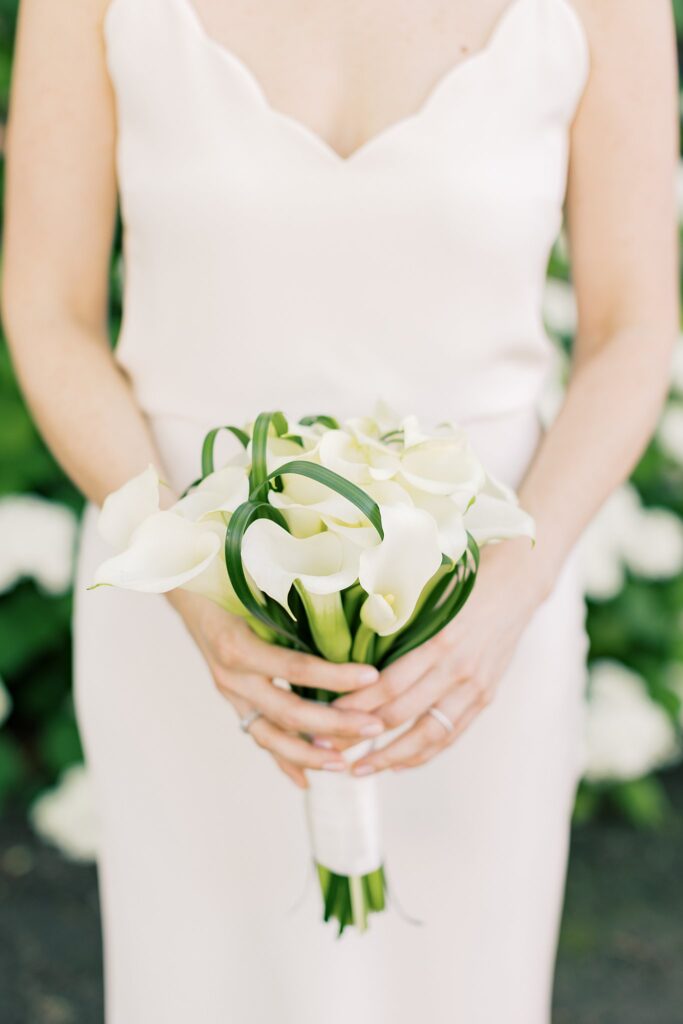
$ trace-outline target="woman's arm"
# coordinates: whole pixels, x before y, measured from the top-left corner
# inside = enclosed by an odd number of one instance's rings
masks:
[[[567,555],[592,517],[613,489],[627,477],[650,439],[667,390],[672,349],[679,329],[678,239],[675,200],[678,153],[678,100],[674,25],[669,0],[577,0],[576,6],[589,34],[592,59],[590,78],[573,126],[567,201],[567,216],[579,320],[571,379],[563,407],[542,442],[519,490],[521,503],[536,519],[538,540],[534,550],[522,539],[484,549],[477,585],[464,611],[439,636],[386,669],[375,686],[336,702],[340,706],[377,711],[392,728],[419,715],[414,726],[386,748],[356,764],[356,772],[424,763],[453,741],[491,699],[531,614],[552,590]],[[455,723],[453,734],[424,712],[435,704]]]
[[[96,503],[151,462],[165,475],[145,418],[135,401],[129,382],[113,360],[107,332],[109,266],[116,208],[115,107],[105,61],[102,24],[108,0],[21,0],[7,137],[5,258],[2,287],[3,318],[17,372],[31,410],[53,452],[75,483]],[[375,669],[353,665],[333,666],[319,659],[273,648],[259,640],[239,621],[198,595],[178,591],[170,598],[202,651],[218,687],[242,715],[254,706],[264,713],[249,732],[299,785],[305,785],[304,767],[345,766],[338,753],[315,748],[296,733],[344,734],[357,740],[363,728],[384,728],[374,715],[321,707],[272,685],[273,676],[344,693],[375,679]]]
[[[108,493],[151,462],[161,469],[158,453],[129,385],[112,358],[107,330],[109,267],[117,197],[114,154],[116,128],[114,102],[104,59],[102,28],[105,0],[23,0],[20,6],[7,131],[5,224],[2,293],[3,319],[16,370],[32,412],[52,451],[84,494],[99,504]]]

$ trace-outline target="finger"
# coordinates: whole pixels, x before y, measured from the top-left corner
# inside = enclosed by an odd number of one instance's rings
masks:
[[[264,717],[259,717],[251,727],[248,732],[260,746],[298,767],[341,772],[346,770],[348,765],[337,751],[322,750],[303,740],[283,731]]]
[[[308,782],[304,771],[300,768],[294,765],[277,755],[272,755],[274,759],[280,768],[295,784],[299,788],[304,789],[308,788]]]
[[[445,741],[454,737],[455,729],[451,732],[434,716],[426,712],[416,719],[415,724],[386,746],[357,761],[352,768],[354,774],[369,774],[373,771],[380,771],[401,764],[405,764],[422,755],[426,750],[435,745],[443,745]],[[438,706],[452,722],[455,715],[464,715],[471,705],[481,700],[480,692],[472,680],[457,686],[446,702],[442,701]]]
[[[444,728],[430,715],[424,715],[415,724],[386,746],[358,760],[352,767],[352,774],[361,776],[391,768],[415,756],[429,746],[438,741]]]
[[[273,758],[281,770],[300,788],[304,789],[308,788],[308,781],[304,772],[301,768],[290,763],[280,756],[273,754]],[[247,714],[251,707],[248,701],[242,698],[230,695],[229,699],[240,718]]]
[[[342,693],[356,690],[374,683],[380,674],[373,666],[349,663],[336,664],[315,656],[289,650],[266,643],[254,635],[236,634],[232,641],[238,645],[238,649],[232,651],[233,665],[226,664],[227,668],[234,667],[235,659],[240,666],[267,676],[283,678],[290,683]]]
[[[407,760],[395,768],[403,767],[407,768],[419,766],[425,764],[454,743],[478,716],[486,704],[475,699],[461,715],[451,733],[446,732],[443,740],[432,745],[413,758]]]
[[[335,707],[350,708],[361,711],[371,712],[401,695],[434,664],[437,657],[438,650],[433,641],[429,641],[400,658],[381,673],[377,682],[349,695],[335,700]]]
[[[351,737],[357,740],[362,737],[376,737],[385,730],[384,722],[378,717],[363,713],[340,710],[322,702],[306,699],[278,686],[258,675],[246,675],[234,672],[221,674],[221,685],[250,701],[252,707],[260,711],[273,722],[288,731],[344,737]]]
[[[469,694],[466,671],[457,667],[442,663],[427,673],[401,695],[376,711],[388,727],[393,728],[421,715],[452,691],[456,692],[463,707],[468,703]]]

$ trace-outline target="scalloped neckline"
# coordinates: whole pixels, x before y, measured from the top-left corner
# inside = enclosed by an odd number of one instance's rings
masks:
[[[342,167],[351,167],[395,135],[422,120],[440,95],[457,79],[464,77],[489,59],[515,19],[527,6],[537,0],[510,0],[497,19],[484,45],[448,69],[439,77],[415,110],[394,120],[356,147],[348,155],[343,155],[320,134],[300,119],[274,107],[257,77],[247,64],[229,47],[212,36],[204,24],[193,0],[174,0],[178,9],[187,19],[200,43],[220,60],[239,74],[266,114],[294,131],[336,165]]]

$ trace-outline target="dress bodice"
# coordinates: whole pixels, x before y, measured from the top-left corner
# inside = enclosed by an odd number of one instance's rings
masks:
[[[486,46],[442,77],[417,112],[393,123],[345,159],[302,123],[273,109],[254,75],[235,54],[208,36],[190,0],[112,0],[105,18],[107,58],[118,107],[117,166],[124,233],[124,315],[116,354],[149,418],[179,418],[203,426],[240,421],[267,407],[345,415],[370,410],[378,396],[402,410],[467,423],[527,414],[538,397],[552,352],[543,323],[542,300],[548,258],[561,224],[567,176],[569,128],[587,80],[590,60],[586,33],[569,0],[511,0]]]

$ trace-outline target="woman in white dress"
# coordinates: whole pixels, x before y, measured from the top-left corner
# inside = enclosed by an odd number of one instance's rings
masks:
[[[570,820],[578,774],[586,646],[575,542],[599,505],[632,468],[657,422],[678,322],[674,193],[677,118],[673,20],[667,0],[321,0],[313,6],[303,0],[22,0],[9,124],[4,315],[18,371],[35,416],[53,450],[88,498],[80,550],[75,619],[76,706],[99,801],[107,1024],[264,1024],[413,1024],[547,1024]],[[84,593],[106,551],[96,532],[96,511],[104,496],[152,461],[177,493],[196,477],[199,443],[206,429],[271,408],[345,416],[368,410],[379,396],[404,412],[463,423],[485,465],[515,488],[538,524],[536,549],[520,540],[486,550],[473,598],[451,628],[380,675],[270,648],[215,606],[187,592],[156,598],[124,592]],[[373,918],[370,933],[340,939],[321,923],[316,884],[303,886],[310,858],[300,793],[308,769],[336,770],[342,742],[410,721],[408,732],[358,763],[357,772],[379,772],[390,885],[421,927],[392,912]],[[579,317],[572,376],[565,404],[548,433],[541,431],[535,405],[551,355],[540,310],[547,259],[566,209]],[[107,347],[107,275],[118,188],[124,227],[124,320],[115,354]],[[317,708],[272,684],[275,676],[349,693],[336,708]],[[245,737],[235,721],[253,709],[262,712]]]

